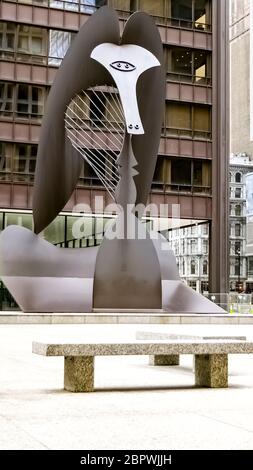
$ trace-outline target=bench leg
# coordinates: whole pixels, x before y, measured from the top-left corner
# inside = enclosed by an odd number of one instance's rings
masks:
[[[227,354],[202,354],[200,355],[195,355],[195,384],[198,386],[213,388],[224,388],[228,387],[228,358]]]
[[[150,355],[149,358],[149,363],[150,365],[159,366],[170,366],[179,365],[179,355]]]
[[[69,391],[76,392],[92,392],[94,389],[94,356],[83,356],[79,357],[75,356],[65,356],[64,359],[64,389]]]

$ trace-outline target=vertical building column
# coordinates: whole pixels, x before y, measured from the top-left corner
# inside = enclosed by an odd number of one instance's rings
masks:
[[[228,188],[229,148],[229,35],[229,0],[212,0],[213,60],[212,66],[213,92],[212,134],[213,142],[212,169],[212,216],[210,250],[210,291],[220,293],[228,292],[229,288],[229,244],[228,227],[229,197]]]

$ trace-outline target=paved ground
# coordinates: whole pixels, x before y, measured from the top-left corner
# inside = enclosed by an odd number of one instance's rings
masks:
[[[136,330],[159,331],[163,330],[175,334],[245,335],[253,341],[253,325],[226,326],[218,325],[172,325],[168,326],[132,325],[0,325],[0,449],[185,449],[253,449],[253,356],[231,356],[229,366],[229,389],[195,389],[192,371],[192,357],[183,355],[180,367],[149,367],[147,357],[109,357],[96,359],[95,377],[96,393],[76,394],[63,391],[63,358],[46,358],[31,354],[31,340],[45,339],[85,339],[95,335],[101,337],[134,338]]]

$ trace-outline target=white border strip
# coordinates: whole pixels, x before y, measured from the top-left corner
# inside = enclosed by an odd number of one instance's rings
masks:
[[[253,0],[250,0],[250,140],[252,143],[253,139]]]

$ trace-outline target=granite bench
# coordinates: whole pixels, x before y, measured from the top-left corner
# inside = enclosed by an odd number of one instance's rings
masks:
[[[246,336],[225,336],[218,335],[220,336],[208,335],[209,336],[191,335],[173,334],[162,331],[136,331],[136,339],[139,340],[186,340],[184,339],[191,340],[237,340],[246,341]],[[155,366],[174,366],[180,364],[180,356],[175,354],[171,355],[149,355],[149,364]]]
[[[201,340],[141,341],[113,343],[103,342],[98,343],[92,342],[80,344],[74,343],[70,344],[66,343],[58,344],[51,343],[33,342],[32,351],[36,354],[47,356],[64,356],[64,389],[73,392],[90,392],[94,391],[94,356],[134,355],[155,355],[170,356],[182,354],[190,354],[194,355],[195,361],[195,386],[214,388],[223,388],[228,386],[228,354],[242,354],[253,353],[253,343],[246,341],[218,340],[208,340]]]

